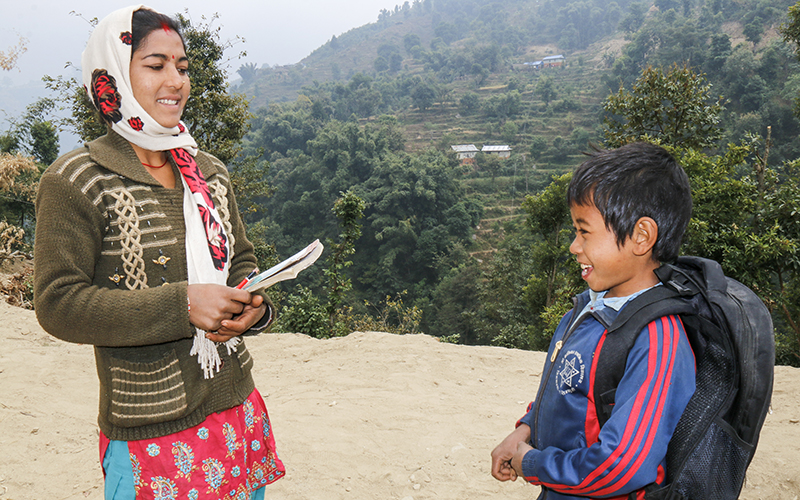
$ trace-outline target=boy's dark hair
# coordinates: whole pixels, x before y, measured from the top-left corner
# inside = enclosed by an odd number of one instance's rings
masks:
[[[677,258],[683,235],[691,217],[692,205],[691,191],[687,175],[671,154],[661,147],[643,142],[636,142],[611,150],[598,150],[589,154],[590,158],[582,163],[575,171],[567,191],[567,201],[569,205],[595,205],[604,219],[606,227],[614,232],[619,247],[633,235],[636,222],[642,217],[651,217],[658,226],[658,236],[652,250],[653,259],[662,262],[672,262]]]
[[[174,31],[180,36],[185,48],[185,43],[178,21],[166,15],[147,9],[142,8],[134,12],[132,18],[132,26],[131,30],[132,34],[131,55],[136,52],[140,45],[150,33],[158,29],[169,29]]]

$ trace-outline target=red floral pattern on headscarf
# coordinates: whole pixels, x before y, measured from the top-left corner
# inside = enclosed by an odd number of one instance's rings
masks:
[[[132,45],[132,33],[128,31],[127,31],[120,34],[120,39],[124,45]]]
[[[129,125],[136,131],[140,131],[144,128],[144,124],[142,120],[138,117],[133,117],[128,120]]]
[[[93,71],[92,80],[92,94],[95,106],[105,118],[116,123],[122,119],[122,115],[120,111],[120,106],[121,96],[117,90],[116,81],[113,76],[109,75],[105,69],[97,69]]]

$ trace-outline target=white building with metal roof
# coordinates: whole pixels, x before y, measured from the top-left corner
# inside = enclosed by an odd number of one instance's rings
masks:
[[[494,154],[502,158],[506,158],[510,157],[512,148],[507,145],[484,145],[481,150],[482,153]]]
[[[451,145],[451,149],[457,154],[458,159],[463,162],[473,160],[475,156],[479,151],[477,147],[473,144],[469,144],[467,145]]]

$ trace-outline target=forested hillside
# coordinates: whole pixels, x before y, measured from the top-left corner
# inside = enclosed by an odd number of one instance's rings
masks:
[[[684,251],[717,258],[731,275],[758,289],[775,313],[781,362],[799,363],[798,199],[790,187],[797,174],[793,161],[800,156],[799,125],[792,106],[800,91],[800,72],[793,45],[778,33],[792,2],[763,0],[547,1],[416,0],[381,13],[378,22],[335,37],[295,66],[269,68],[241,67],[238,90],[249,96],[255,114],[244,151],[265,169],[273,195],[259,200],[259,211],[249,215],[252,228],[282,256],[317,237],[336,239],[347,225],[331,209],[344,192],[365,201],[364,210],[348,220],[362,230],[347,265],[336,268],[350,287],[337,308],[330,308],[330,270],[301,279],[302,287],[286,290],[283,327],[319,335],[335,334],[334,324],[378,321],[385,328],[420,330],[458,342],[545,349],[556,321],[569,306],[569,297],[582,286],[576,264],[569,258],[570,226],[563,194],[571,170],[589,147],[645,136],[675,148],[695,181],[696,213]],[[475,163],[461,165],[449,148],[455,144],[507,144],[514,150],[510,159],[478,154]],[[651,128],[631,118],[638,112],[663,114]],[[564,64],[534,69],[530,63],[563,54]],[[679,139],[664,129],[663,119],[698,140]],[[668,108],[687,111],[678,119]],[[730,207],[725,218],[716,212]]]
[[[322,259],[298,279],[272,288],[280,312],[277,329],[325,337],[360,330],[430,333],[450,342],[544,349],[573,295],[585,285],[568,248],[573,235],[564,195],[572,170],[592,146],[613,147],[635,140],[655,141],[670,149],[684,165],[692,181],[694,211],[682,252],[716,258],[728,274],[756,290],[774,314],[779,362],[800,365],[800,124],[798,120],[800,12],[789,0],[415,0],[381,12],[377,22],[335,37],[294,66],[263,68],[244,64],[231,94],[227,92],[221,60],[225,47],[213,30],[182,17],[192,69],[192,94],[183,119],[200,146],[230,164],[232,183],[263,269],[319,238],[327,245]],[[49,110],[63,102],[73,115],[60,123],[88,141],[106,131],[93,119],[77,81],[60,78],[48,79],[59,98],[39,100],[0,140],[3,161],[13,166],[20,151],[40,162],[1,186],[0,212],[13,229],[24,228],[30,245],[36,173],[56,155],[55,125],[47,120]],[[479,152],[472,162],[460,162],[451,145],[510,145],[510,158]],[[19,235],[13,245],[27,244]]]

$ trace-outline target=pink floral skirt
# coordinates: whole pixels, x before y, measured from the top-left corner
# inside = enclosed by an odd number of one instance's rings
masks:
[[[250,499],[250,493],[284,476],[285,469],[276,452],[275,441],[264,401],[255,389],[243,404],[220,413],[212,413],[199,425],[171,435],[150,439],[127,442],[133,471],[134,486],[137,499],[167,499],[188,498],[192,500],[208,498],[236,499]],[[100,450],[101,464],[110,442],[108,438],[100,432]]]

